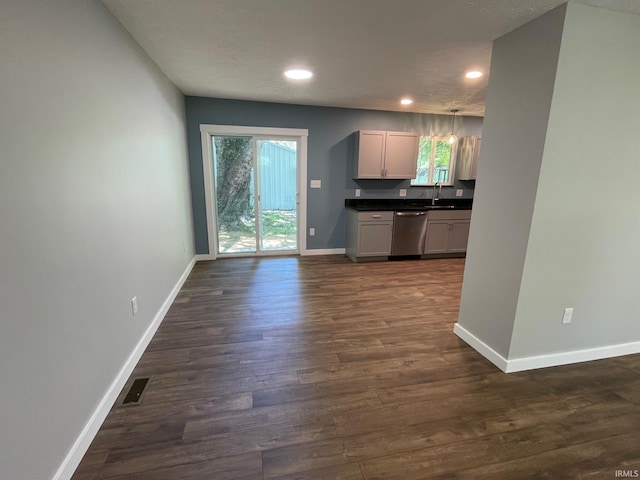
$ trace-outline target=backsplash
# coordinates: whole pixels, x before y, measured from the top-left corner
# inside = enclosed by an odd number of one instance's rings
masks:
[[[346,198],[356,198],[356,189],[360,189],[360,198],[400,198],[400,189],[406,189],[406,198],[413,198],[428,199],[432,198],[434,187],[428,186],[411,186],[410,180],[352,180],[353,184],[353,188],[349,193]],[[456,190],[463,190],[463,196],[458,198],[472,199],[474,194],[475,180],[468,181],[454,181],[454,186],[442,186],[440,193],[440,198],[456,198]]]

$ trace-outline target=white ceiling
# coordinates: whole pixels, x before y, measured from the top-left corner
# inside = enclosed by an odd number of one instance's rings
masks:
[[[187,95],[288,103],[430,113],[446,113],[453,108],[459,108],[462,115],[483,116],[488,74],[477,80],[466,80],[463,74],[471,68],[488,73],[493,40],[564,2],[559,0],[104,0],[105,4],[182,92]],[[640,14],[640,0],[580,0],[581,3]],[[293,82],[283,77],[283,70],[293,67],[307,67],[316,74],[309,82]],[[412,97],[416,103],[405,108],[398,103],[402,96]]]

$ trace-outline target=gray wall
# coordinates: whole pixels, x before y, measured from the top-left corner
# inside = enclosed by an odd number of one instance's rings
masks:
[[[491,72],[475,196],[459,316],[459,324],[503,356],[508,356],[532,215],[536,198],[538,178],[540,169],[554,84],[565,10],[564,5],[495,41],[492,55]]]
[[[0,7],[0,160],[0,378],[0,478],[8,480],[45,480],[53,476],[103,396],[193,256],[191,215],[185,134],[184,99],[98,0],[2,0]],[[130,299],[138,296],[140,312],[132,319]]]
[[[351,178],[353,170],[353,132],[363,129],[409,131],[437,135],[448,135],[451,130],[451,117],[447,115],[432,115],[279,104],[193,97],[186,97],[186,104],[189,154],[196,249],[197,253],[208,253],[201,145],[199,124],[210,124],[308,129],[308,179],[322,179],[322,189],[308,189],[307,224],[316,229],[316,236],[307,238],[307,249],[345,248],[344,198],[354,198],[356,188],[360,188],[362,198],[398,198],[400,188],[409,188],[409,181],[355,181]],[[456,117],[456,133],[460,136],[482,134],[482,119],[474,117]],[[430,196],[431,188],[413,187],[408,193],[409,197]],[[466,197],[473,196],[474,181],[457,183],[456,188],[464,188]],[[443,188],[443,197],[454,196],[454,188]]]
[[[634,178],[640,171],[637,135],[640,127],[640,17],[570,3],[567,12],[540,176],[510,354],[514,358],[585,349],[640,341],[640,297],[636,291],[640,281],[640,222],[638,218],[640,191],[634,188],[617,188],[628,178]],[[560,325],[564,307],[576,307],[571,325]]]
[[[640,130],[638,85],[640,81],[640,17],[570,3],[495,41],[481,157],[462,296],[459,324],[509,360],[617,346],[640,341],[640,328],[637,317],[640,303],[636,288],[640,281],[640,223],[636,212],[640,194],[635,188],[617,189],[618,184],[640,172],[636,134]],[[561,324],[564,307],[576,308],[571,325]]]

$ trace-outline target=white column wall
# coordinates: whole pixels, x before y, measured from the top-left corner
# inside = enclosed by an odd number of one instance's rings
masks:
[[[637,291],[640,280],[640,190],[621,186],[640,175],[640,159],[638,135],[640,129],[640,17],[571,3],[567,12],[545,147],[511,346],[510,359],[640,342],[640,296]],[[573,322],[567,326],[561,324],[564,307],[575,307]]]
[[[488,346],[504,358],[508,356],[534,206],[552,96],[565,10],[562,6],[500,38],[494,42],[489,89],[483,131],[483,139],[479,162],[458,326]]]

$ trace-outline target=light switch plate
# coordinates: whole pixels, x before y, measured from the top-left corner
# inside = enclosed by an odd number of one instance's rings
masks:
[[[311,180],[310,183],[310,188],[321,188],[321,180]]]
[[[463,195],[464,190],[462,189],[457,189],[456,192],[456,197],[462,197]]]
[[[406,197],[407,193],[407,189],[400,189],[399,194],[400,197]]]
[[[309,235],[311,236],[315,236],[315,229],[314,227],[310,227],[309,230]]]
[[[574,310],[573,308],[565,308],[562,320],[562,324],[567,324],[571,323]]]
[[[355,189],[355,197],[360,197],[361,193],[361,190],[359,189]]]

